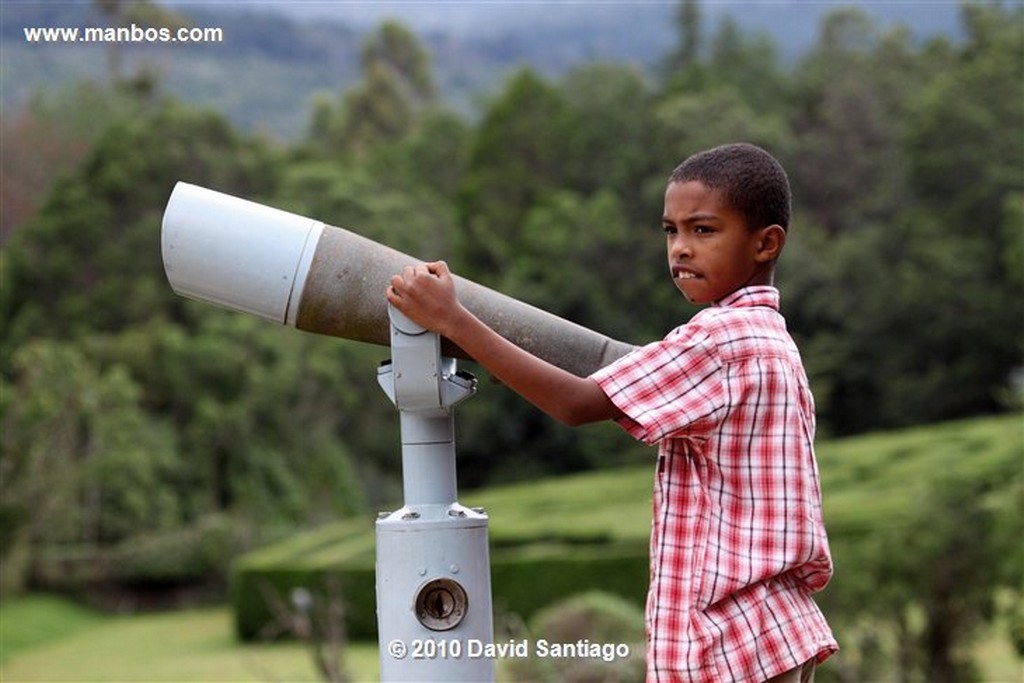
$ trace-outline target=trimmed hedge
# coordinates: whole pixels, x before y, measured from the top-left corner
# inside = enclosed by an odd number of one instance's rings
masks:
[[[618,595],[640,607],[644,606],[649,580],[648,544],[619,543],[603,545],[527,545],[519,548],[492,552],[491,571],[493,603],[496,610],[518,614],[524,619],[529,619],[537,612],[566,597],[589,591],[600,591]]]
[[[287,605],[293,589],[304,588],[315,595],[328,595],[328,579],[340,585],[345,607],[347,634],[353,640],[374,640],[377,634],[373,532],[362,523],[343,522],[248,556],[236,563],[231,574],[230,595],[237,636],[244,640],[254,640],[273,633],[276,619],[274,606],[267,600],[270,594]],[[582,591],[597,590],[614,593],[642,607],[649,577],[647,545],[642,543],[606,543],[584,544],[575,539],[566,544],[549,540],[513,547],[492,545],[491,556],[492,599],[495,611],[516,613],[525,619],[555,601]]]
[[[272,600],[276,599],[288,605],[293,590],[303,588],[318,596],[329,595],[328,578],[339,585],[345,605],[346,623],[349,636],[358,639],[368,633],[375,633],[376,625],[374,550],[373,526],[363,519],[338,522],[248,554],[233,564],[229,579],[229,598],[234,615],[236,635],[243,640],[257,639],[273,631],[276,617]]]
[[[642,607],[649,579],[648,560],[651,474],[647,466],[572,475],[467,493],[463,504],[485,506],[491,519],[489,529],[493,605],[496,613],[511,612],[527,619],[540,608],[581,591],[598,590],[616,594]],[[268,593],[279,603],[288,604],[293,590],[300,587],[323,596],[329,579],[340,586],[346,610],[346,626],[351,639],[376,639],[375,542],[373,520],[365,518],[339,521],[244,556],[233,565],[229,584],[237,636],[247,641],[274,632],[275,608],[267,603]]]
[[[376,638],[375,570],[373,564],[361,567],[294,568],[267,566],[239,566],[231,574],[230,599],[235,621],[235,630],[238,637],[246,641],[281,635],[275,629],[277,619],[270,595],[290,606],[290,596],[295,589],[304,588],[315,596],[330,595],[328,580],[336,581],[340,587],[345,608],[346,632],[354,640]]]

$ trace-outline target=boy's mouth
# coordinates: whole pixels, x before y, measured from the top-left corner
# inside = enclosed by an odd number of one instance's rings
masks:
[[[700,277],[700,275],[694,271],[678,267],[673,267],[672,274],[674,279],[683,280],[695,279]]]

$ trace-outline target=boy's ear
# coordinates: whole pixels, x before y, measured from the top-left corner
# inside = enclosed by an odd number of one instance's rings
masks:
[[[777,259],[781,253],[785,243],[787,234],[785,230],[777,224],[773,224],[760,230],[755,257],[756,261],[762,263],[770,263]]]

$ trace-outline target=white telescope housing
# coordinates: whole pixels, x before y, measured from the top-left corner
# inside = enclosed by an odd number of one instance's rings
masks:
[[[299,302],[316,246],[324,227],[322,222],[185,183],[178,183],[167,205],[162,230],[162,255],[168,279],[175,293],[255,315],[274,322],[295,326]]]

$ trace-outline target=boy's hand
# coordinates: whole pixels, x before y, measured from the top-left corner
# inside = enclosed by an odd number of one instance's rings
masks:
[[[531,354],[500,335],[461,305],[456,296],[454,280],[445,263],[440,261],[405,268],[401,274],[393,276],[386,292],[387,300],[414,322],[452,341],[499,380],[548,414],[570,425],[621,417],[622,413],[606,395],[594,379],[578,377]]]
[[[446,263],[441,261],[414,266],[407,266],[402,273],[392,277],[390,284],[386,291],[387,300],[410,319],[428,329],[444,336],[451,336],[447,333],[454,328],[456,319],[461,308],[456,296],[454,282]]]

